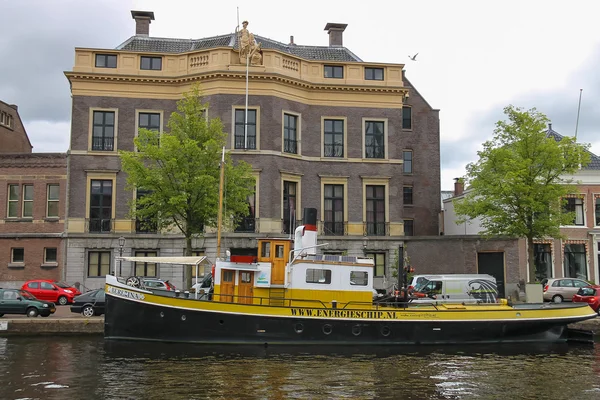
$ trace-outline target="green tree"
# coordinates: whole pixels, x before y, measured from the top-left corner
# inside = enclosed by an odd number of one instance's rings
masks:
[[[149,193],[130,205],[130,214],[149,225],[156,226],[158,230],[169,230],[178,229],[186,238],[185,256],[191,255],[192,247],[192,238],[203,234],[205,226],[216,226],[219,208],[220,167],[222,155],[222,150],[226,143],[226,138],[221,121],[217,118],[208,120],[205,116],[208,104],[203,103],[199,87],[194,85],[177,104],[178,111],[171,114],[167,125],[168,131],[161,134],[157,131],[141,129],[134,141],[138,151],[120,151],[123,171],[127,173],[127,188],[131,190],[141,187]],[[222,219],[230,228],[249,212],[247,197],[253,193],[255,183],[249,163],[239,162],[234,166],[229,154],[225,154],[225,174],[223,215],[230,217]]]
[[[590,157],[587,145],[577,144],[574,137],[564,137],[559,141],[547,136],[545,129],[549,121],[547,117],[534,108],[526,111],[511,105],[504,109],[507,120],[497,121],[493,139],[484,143],[477,162],[468,164],[465,182],[469,189],[463,199],[454,200],[455,211],[459,217],[457,223],[463,223],[480,216],[484,236],[503,235],[527,239],[529,274],[530,280],[536,280],[534,258],[534,240],[544,238],[561,238],[560,226],[568,224],[573,220],[573,213],[564,213],[564,197],[576,191],[573,180],[566,177],[573,174],[589,163]]]

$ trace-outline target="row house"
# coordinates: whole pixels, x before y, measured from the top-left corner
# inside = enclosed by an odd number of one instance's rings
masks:
[[[331,254],[370,255],[376,260],[376,285],[384,287],[406,236],[439,234],[440,194],[439,112],[431,107],[405,77],[402,64],[365,62],[343,45],[344,24],[327,24],[330,46],[306,46],[294,44],[292,36],[288,44],[251,34],[257,41],[249,67],[240,55],[240,39],[235,33],[200,39],[155,38],[148,34],[153,12],[131,11],[136,24],[136,34],[114,49],[76,48],[74,69],[65,73],[71,86],[72,102],[67,232],[68,248],[68,280],[83,282],[86,288],[102,287],[105,275],[116,268],[114,255],[157,256],[182,256],[185,247],[182,235],[171,232],[156,232],[128,217],[128,205],[144,192],[126,190],[118,150],[134,150],[133,140],[141,127],[165,132],[170,114],[175,111],[177,101],[198,82],[208,105],[207,118],[220,118],[228,135],[227,150],[235,160],[243,160],[252,165],[256,182],[255,193],[249,201],[249,215],[236,228],[223,234],[223,246],[235,254],[256,255],[258,237],[289,237],[301,220],[303,207],[318,208],[320,242],[330,244],[320,251]],[[193,270],[139,263],[135,265],[119,265],[123,275],[159,276],[180,286],[189,284]],[[216,237],[209,228],[202,237],[193,239],[195,253],[215,257]]]
[[[600,284],[600,157],[590,153],[591,159],[590,163],[572,176],[563,176],[563,179],[572,179],[577,184],[577,193],[569,196],[565,200],[565,211],[575,213],[572,223],[560,229],[564,239],[548,239],[536,241],[534,250],[536,269],[536,277],[528,277],[527,258],[522,256],[519,268],[521,277],[527,281],[540,281],[546,278],[577,278]],[[457,189],[454,197],[443,201],[444,217],[444,231],[446,235],[479,235],[482,231],[480,218],[457,225],[452,201],[464,196],[462,185],[457,182]],[[553,130],[550,123],[546,134],[559,142],[563,136]],[[525,239],[520,239],[520,249],[524,253],[526,248]]]

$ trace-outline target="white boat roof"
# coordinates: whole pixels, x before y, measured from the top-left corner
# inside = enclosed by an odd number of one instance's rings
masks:
[[[198,265],[203,264],[210,265],[210,262],[206,256],[192,256],[170,257],[129,257],[125,256],[123,257],[118,257],[115,259],[120,260],[134,262],[142,262],[151,263],[170,264],[193,265]]]

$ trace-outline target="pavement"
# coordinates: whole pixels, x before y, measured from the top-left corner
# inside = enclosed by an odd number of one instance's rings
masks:
[[[39,316],[35,318],[40,319],[48,320],[57,319],[74,318],[81,319],[104,319],[104,316],[96,316],[89,318],[84,317],[81,313],[75,313],[70,311],[70,305],[60,306],[62,305],[56,305],[56,312],[48,317],[43,317]],[[26,315],[6,314],[0,320],[5,319],[15,319],[28,318]]]

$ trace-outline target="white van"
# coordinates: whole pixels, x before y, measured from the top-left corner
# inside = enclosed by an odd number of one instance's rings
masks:
[[[411,295],[412,301],[419,303],[445,302],[492,303],[497,302],[498,292],[496,280],[493,276],[485,274],[447,274],[445,275],[433,275],[421,276],[421,279],[416,284]]]

